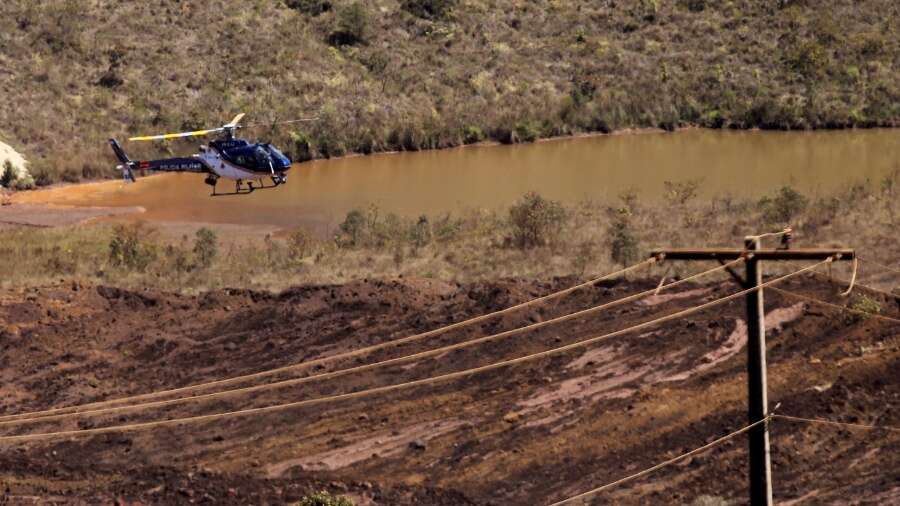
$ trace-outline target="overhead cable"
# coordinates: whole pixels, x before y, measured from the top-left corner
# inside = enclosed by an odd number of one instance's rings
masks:
[[[894,318],[887,316],[851,308],[828,302],[814,297],[774,287],[770,287],[769,289],[781,294],[810,302],[816,304],[831,308],[848,313],[857,314],[868,318],[872,318],[896,323],[900,323],[900,319]]]
[[[680,318],[720,305],[816,268],[833,261],[833,256],[825,260],[752,287],[712,301],[619,330],[548,350],[473,368],[432,377],[325,397],[233,411],[179,418],[88,429],[5,436],[0,436],[0,442],[17,442],[130,431],[151,428],[172,426],[281,411],[336,401],[353,399],[446,381],[555,355],[649,327]]]
[[[728,434],[700,447],[680,455],[628,476],[607,484],[554,503],[549,506],[558,506],[570,503],[577,500],[589,498],[599,493],[650,474],[658,470],[676,463],[689,457],[703,452],[721,444],[761,424],[765,423],[771,419],[773,415],[769,415],[764,418]]]
[[[168,400],[146,402],[129,405],[77,411],[69,413],[23,418],[14,420],[0,421],[0,426],[18,425],[84,417],[107,413],[127,412],[235,396],[253,392],[279,388],[323,380],[434,356],[538,329],[547,326],[586,316],[646,297],[657,294],[660,289],[668,289],[723,270],[743,261],[738,259],[721,266],[690,276],[663,286],[618,299],[586,309],[544,321],[494,334],[473,339],[450,345],[376,362],[328,372],[253,386]]]
[[[427,338],[452,330],[467,327],[506,314],[564,296],[576,291],[596,284],[600,282],[657,263],[657,258],[650,258],[638,263],[573,286],[493,312],[481,315],[425,332],[349,351],[253,373],[198,384],[101,401],[92,402],[78,405],[0,416],[0,422],[50,415],[66,413],[137,401],[141,401],[216,387],[226,386],[266,377],[302,368],[307,368],[338,360],[351,358],[386,348],[416,341]]]
[[[830,420],[806,418],[779,414],[775,414],[771,417],[797,422],[801,422],[815,424],[820,424],[840,427],[854,429],[877,430],[881,430],[893,432],[900,432],[900,427],[887,426],[881,425],[869,425],[834,421]]]

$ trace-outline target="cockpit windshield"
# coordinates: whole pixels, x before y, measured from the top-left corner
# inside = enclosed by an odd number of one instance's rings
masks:
[[[257,169],[263,169],[268,168],[271,162],[271,157],[266,149],[261,146],[257,146],[254,151],[254,155],[255,163]]]

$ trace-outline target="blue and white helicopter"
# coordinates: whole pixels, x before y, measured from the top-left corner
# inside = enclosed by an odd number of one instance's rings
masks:
[[[245,115],[241,112],[230,122],[217,128],[187,132],[146,136],[130,137],[128,141],[152,141],[201,136],[217,133],[222,134],[220,139],[211,141],[208,146],[200,146],[199,153],[191,156],[141,161],[131,161],[115,139],[109,139],[111,147],[121,164],[117,166],[126,182],[136,182],[135,168],[144,176],[145,171],[188,172],[206,174],[205,182],[213,187],[213,196],[222,195],[248,194],[257,189],[273,188],[287,182],[286,173],[291,167],[292,161],[280,151],[269,143],[251,143],[246,140],[234,137],[235,130],[243,127],[238,123]],[[216,186],[219,178],[226,178],[236,181],[235,191],[231,193],[216,193]],[[267,186],[263,180],[268,177],[273,184]],[[290,120],[290,122],[307,121],[312,119]]]

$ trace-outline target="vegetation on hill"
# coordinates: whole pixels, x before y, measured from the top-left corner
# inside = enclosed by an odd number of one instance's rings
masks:
[[[900,5],[894,0],[661,0],[496,2],[492,0],[243,0],[108,2],[6,0],[0,12],[0,135],[27,154],[36,183],[115,176],[106,138],[217,126],[241,110],[252,114],[247,121],[266,122],[316,115],[319,121],[273,130],[264,125],[246,133],[283,144],[296,160],[361,152],[438,148],[482,141],[529,142],[541,137],[639,127],[673,128],[687,123],[711,127],[812,128],[894,125],[900,120]],[[138,157],[164,152],[190,152],[193,140],[162,145],[127,146]]]

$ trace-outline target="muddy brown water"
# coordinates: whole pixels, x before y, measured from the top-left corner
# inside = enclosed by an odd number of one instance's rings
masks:
[[[349,209],[375,204],[384,211],[407,215],[444,213],[465,208],[505,206],[529,190],[569,203],[585,199],[614,198],[625,189],[636,189],[643,199],[661,199],[665,181],[701,180],[702,194],[759,197],[789,183],[809,194],[820,194],[866,179],[876,182],[900,165],[900,131],[889,129],[800,132],[717,131],[694,129],[673,133],[643,133],[562,139],[516,146],[478,146],[435,151],[351,157],[297,164],[290,170],[287,186],[241,196],[209,197],[209,187],[195,174],[168,174],[139,179],[135,185],[115,181],[35,192],[22,197],[22,201],[39,201],[80,206],[139,206],[147,209],[143,217],[152,221],[182,221],[285,226],[303,225],[324,230],[341,220]],[[231,182],[223,180],[219,190],[231,190]]]

